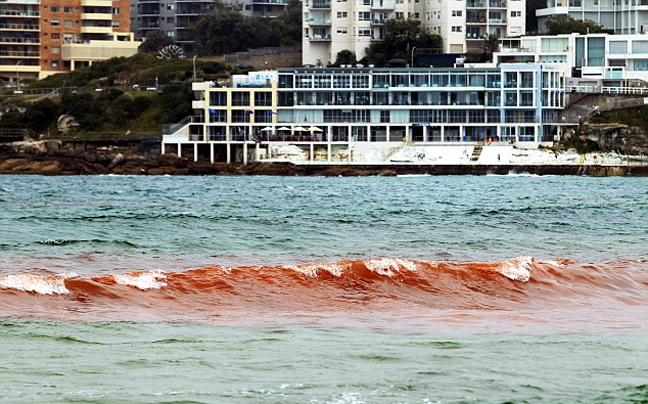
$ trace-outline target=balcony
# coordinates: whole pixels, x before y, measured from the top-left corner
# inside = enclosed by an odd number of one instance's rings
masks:
[[[288,1],[286,0],[253,0],[253,4],[257,4],[276,5],[282,5],[286,6],[288,5]]]
[[[110,13],[82,13],[81,15],[81,19],[84,20],[95,20],[112,21],[112,14]]]
[[[374,19],[371,21],[371,25],[378,26],[379,26],[383,25],[387,23],[388,19]]]
[[[110,34],[113,32],[111,26],[84,26],[80,28],[81,33],[98,34]]]
[[[38,38],[30,38],[10,37],[0,37],[0,43],[5,44],[20,44],[25,45],[23,44],[34,45],[39,45],[40,43],[40,39]]]
[[[309,41],[314,42],[330,42],[331,40],[331,36],[329,35],[319,35],[315,34],[310,37],[309,36]]]
[[[40,53],[37,51],[18,51],[4,50],[0,50],[0,57],[13,58],[36,58],[36,59],[40,58]]]
[[[489,3],[489,7],[492,8],[507,8],[507,4],[506,1],[496,0],[490,0]]]
[[[81,0],[81,6],[98,7],[112,7],[112,1],[110,0]]]
[[[483,9],[481,8],[486,8],[486,3],[479,1],[468,1],[466,4],[466,8],[478,8]]]
[[[331,9],[331,2],[327,1],[314,1],[310,4],[309,8],[312,9]]]
[[[0,16],[23,17],[28,18],[39,17],[40,13],[37,11],[20,10],[10,9],[0,9]]]
[[[309,21],[309,25],[312,26],[331,26],[331,20],[319,19],[310,19]]]
[[[373,10],[393,10],[394,6],[393,2],[389,1],[379,0],[375,0],[371,2],[370,9]]]
[[[21,31],[40,31],[40,27],[39,25],[27,24],[0,24],[0,30]]]

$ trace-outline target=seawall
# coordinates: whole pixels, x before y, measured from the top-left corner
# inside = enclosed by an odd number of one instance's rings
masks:
[[[296,176],[384,176],[407,175],[498,175],[521,174],[544,175],[635,176],[648,176],[648,165],[553,165],[549,164],[535,165],[514,165],[510,164],[494,165],[465,164],[461,165],[417,164],[408,163],[398,164],[333,164],[299,165],[288,162],[254,163],[248,165],[219,163],[197,162],[171,155],[161,155],[158,148],[139,141],[117,143],[89,142],[66,144],[55,141],[45,142],[25,142],[0,145],[0,174],[80,175],[273,175]]]

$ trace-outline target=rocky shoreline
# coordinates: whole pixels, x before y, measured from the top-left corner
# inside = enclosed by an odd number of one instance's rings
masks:
[[[46,141],[44,142],[23,142],[0,145],[0,174],[75,175],[265,175],[292,176],[384,176],[407,175],[506,175],[511,173],[538,175],[648,176],[648,166],[555,165],[432,165],[412,164],[390,165],[297,165],[290,163],[256,163],[247,165],[218,163],[195,162],[172,155],[161,155],[158,148],[153,147],[145,151],[139,142],[131,142],[103,144],[99,142],[77,142],[70,144],[64,144],[59,141]]]

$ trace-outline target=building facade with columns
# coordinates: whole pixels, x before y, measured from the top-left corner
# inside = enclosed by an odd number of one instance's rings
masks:
[[[477,145],[495,143],[504,145],[523,144],[533,146],[559,138],[566,123],[559,118],[564,106],[564,73],[560,68],[547,64],[514,64],[472,66],[468,68],[305,68],[281,69],[276,72],[256,73],[259,77],[236,82],[228,86],[211,83],[193,83],[197,98],[194,102],[195,115],[167,129],[163,139],[163,152],[175,152],[181,155],[206,156],[212,161],[228,162],[285,158],[293,158],[312,163],[374,163],[396,161],[398,153],[413,145],[424,147]]]

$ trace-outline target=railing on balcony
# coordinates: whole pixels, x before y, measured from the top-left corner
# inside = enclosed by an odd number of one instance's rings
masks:
[[[331,2],[329,1],[314,1],[310,4],[310,8],[313,9],[330,9],[331,7]]]
[[[0,56],[15,57],[40,57],[40,53],[36,51],[26,51],[0,50]]]
[[[9,37],[0,37],[0,42],[5,43],[10,43],[31,44],[38,44],[40,43],[40,39],[36,38],[29,38]]]
[[[36,31],[40,31],[40,27],[39,25],[29,24],[0,24],[0,30],[25,30]]]
[[[370,8],[376,10],[390,10],[394,9],[394,5],[393,2],[389,1],[379,0],[375,0],[371,2],[371,4]]]
[[[37,11],[15,10],[0,9],[0,15],[5,16],[26,17],[39,17],[40,13]]]
[[[313,19],[313,18],[309,20],[309,24],[311,25],[320,26],[327,26],[331,25],[331,20],[322,19],[316,18],[318,19]]]
[[[331,36],[329,35],[322,35],[314,34],[308,39],[311,41],[331,41]]]

